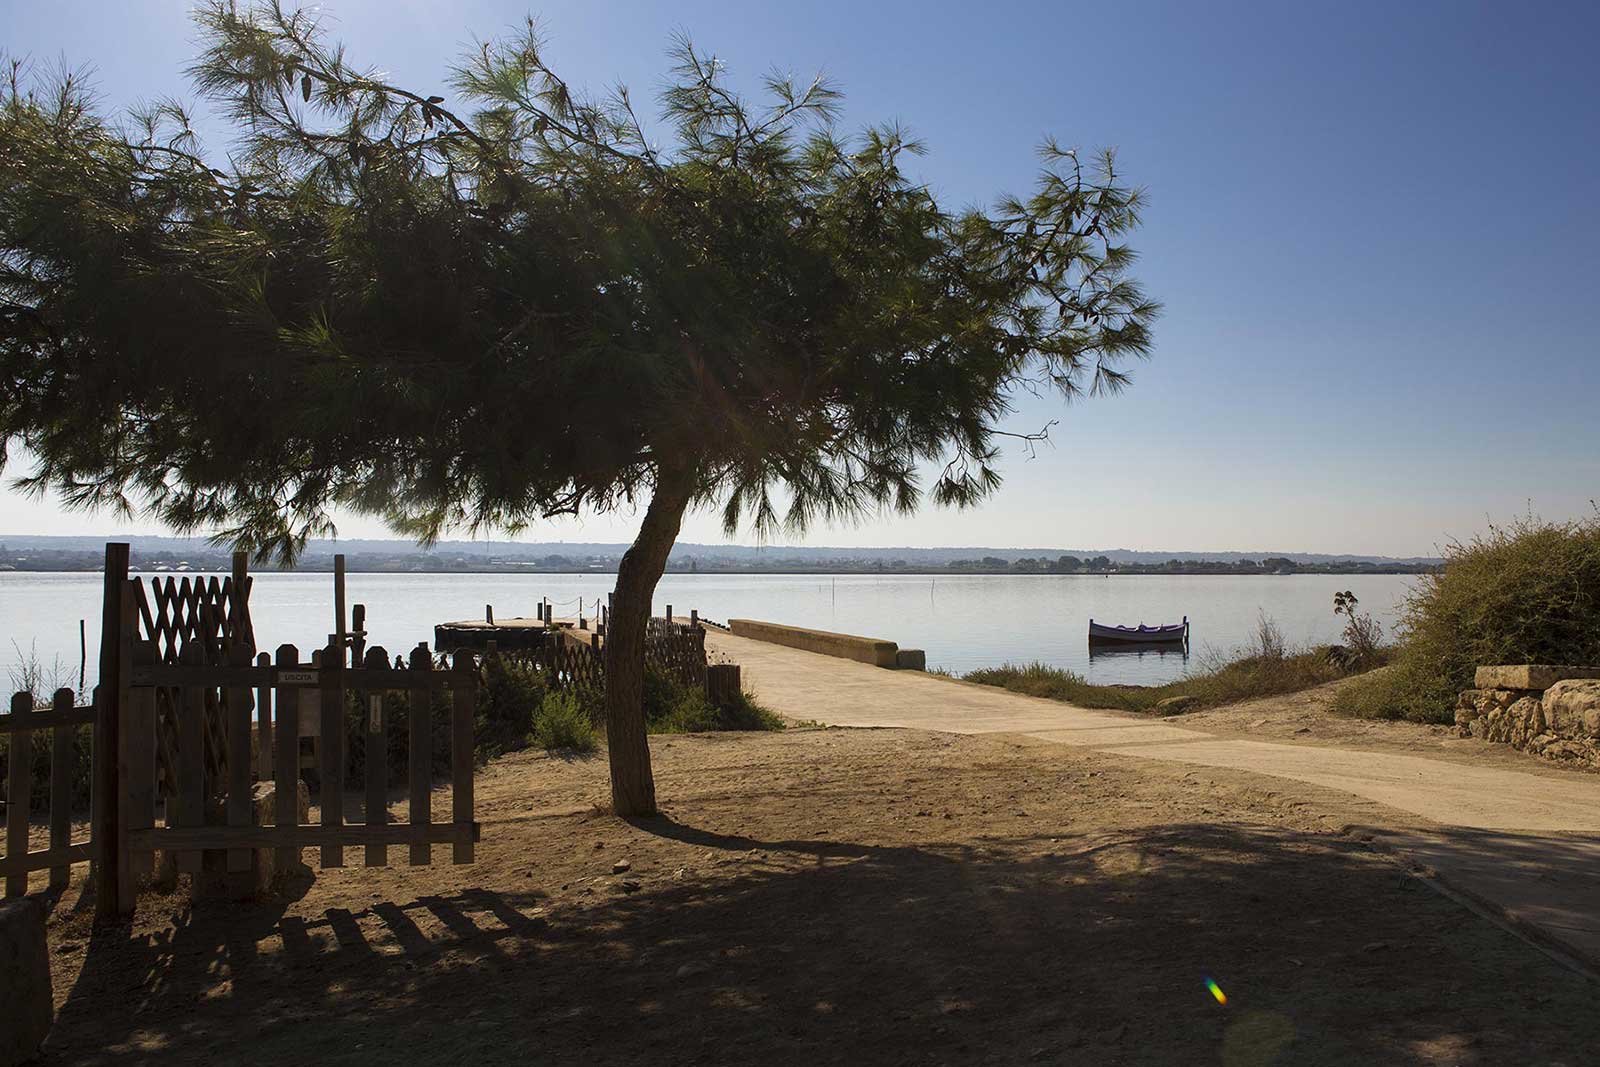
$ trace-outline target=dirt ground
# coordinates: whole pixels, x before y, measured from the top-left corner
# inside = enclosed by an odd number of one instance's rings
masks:
[[[295,901],[191,908],[178,896],[145,896],[133,927],[94,933],[74,887],[57,905],[50,923],[59,1017],[44,1063],[496,1063],[716,1063],[1565,1064],[1592,1063],[1600,1034],[1595,985],[1433,891],[1366,846],[1349,824],[1382,822],[1381,810],[1336,793],[1241,773],[1195,770],[1006,736],[965,737],[900,730],[807,729],[775,734],[677,736],[653,740],[664,818],[626,822],[594,809],[607,790],[605,757],[571,761],[526,752],[490,764],[477,782],[482,836],[476,865],[322,871]],[[1208,976],[1227,994],[1223,1006],[1206,989]]]

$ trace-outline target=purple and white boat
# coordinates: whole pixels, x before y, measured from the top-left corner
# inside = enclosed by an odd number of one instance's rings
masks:
[[[1187,643],[1189,630],[1188,619],[1185,615],[1181,623],[1155,626],[1147,626],[1142,623],[1136,627],[1106,625],[1097,623],[1091,618],[1089,622],[1089,641],[1093,643],[1156,644]]]

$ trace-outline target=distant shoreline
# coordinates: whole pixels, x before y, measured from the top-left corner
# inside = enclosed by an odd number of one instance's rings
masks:
[[[664,576],[687,576],[772,575],[776,576],[971,577],[1085,578],[1203,576],[1250,577],[1290,577],[1310,575],[1420,575],[1438,570],[1436,565],[1362,566],[1349,568],[1307,567],[1288,572],[1242,569],[1222,563],[1214,568],[1163,569],[1149,565],[1131,565],[1110,571],[1024,571],[1008,569],[954,569],[849,567],[803,568],[700,567],[696,569],[669,568]],[[361,566],[353,561],[346,568],[348,574],[491,575],[517,574],[614,576],[616,568],[546,568],[534,566],[416,567]],[[101,573],[104,567],[96,563],[77,566],[20,566],[0,563],[0,574],[52,574]],[[207,575],[228,573],[229,567],[226,562],[213,566],[167,567],[131,566],[130,572],[141,575]],[[332,574],[334,565],[319,563],[291,568],[251,567],[254,574]]]

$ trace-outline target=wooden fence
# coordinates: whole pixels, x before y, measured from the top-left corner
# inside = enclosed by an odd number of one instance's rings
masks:
[[[698,687],[705,686],[707,662],[705,648],[705,632],[698,619],[688,624],[677,622],[669,618],[651,618],[647,626],[645,645],[647,663],[668,674],[684,685]]]
[[[294,645],[282,645],[270,662],[251,663],[246,648],[235,646],[226,665],[207,665],[198,649],[184,650],[177,665],[162,663],[150,641],[135,645],[122,736],[127,759],[123,799],[121,891],[134,893],[139,878],[149,873],[154,850],[175,853],[178,871],[199,872],[211,852],[218,867],[234,873],[251,869],[251,849],[274,848],[280,869],[296,861],[302,848],[317,847],[322,867],[344,867],[346,846],[364,846],[364,866],[386,866],[389,846],[407,846],[410,865],[431,864],[433,844],[451,844],[453,863],[472,863],[478,830],[473,818],[473,724],[478,674],[471,655],[458,656],[451,670],[437,670],[425,643],[412,651],[407,668],[392,668],[382,647],[368,649],[362,668],[347,668],[338,645],[330,645],[314,662],[302,662]],[[321,716],[319,824],[301,823],[298,808],[299,747],[302,698],[315,693]],[[391,824],[388,809],[388,746],[393,727],[384,711],[388,693],[407,693],[409,814],[406,824]],[[345,718],[351,693],[357,694],[365,744],[375,758],[366,759],[363,822],[345,822]],[[163,825],[157,826],[157,693],[164,688],[178,690],[175,794],[165,804]],[[451,819],[437,822],[432,818],[433,698],[439,692],[449,692]],[[273,803],[270,822],[257,821],[252,792],[250,693],[256,695],[259,747],[272,750]],[[210,692],[224,690],[225,775],[208,775],[204,726]]]
[[[10,698],[9,714],[0,715],[0,734],[8,740],[7,796],[5,849],[0,858],[0,872],[5,878],[4,896],[13,897],[27,893],[28,873],[49,868],[51,890],[64,889],[69,884],[71,864],[93,859],[92,841],[72,841],[72,814],[75,732],[81,727],[95,723],[95,707],[76,707],[74,691],[64,688],[57,691],[50,705],[36,707],[33,694],[17,692]],[[47,789],[48,848],[35,851],[30,847],[33,737],[36,730],[50,733],[50,766]]]
[[[604,688],[605,668],[601,632],[562,627],[545,630],[539,641],[531,646],[501,650],[491,641],[490,650],[528,663],[544,674],[550,688]],[[668,674],[681,684],[698,688],[705,685],[707,665],[704,630],[698,626],[654,618],[649,620],[645,641],[646,664]]]

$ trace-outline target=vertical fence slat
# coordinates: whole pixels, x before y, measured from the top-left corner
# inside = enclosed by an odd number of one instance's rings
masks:
[[[321,737],[319,742],[320,760],[320,804],[321,826],[331,828],[343,826],[344,731],[343,727],[344,705],[343,636],[335,635],[322,656],[320,677]],[[344,867],[343,845],[331,844],[321,847],[321,867]]]
[[[388,788],[387,733],[384,711],[384,692],[380,684],[371,684],[362,695],[367,702],[364,707],[365,819],[368,826],[379,826],[388,824],[387,795]],[[368,681],[381,682],[382,673],[391,669],[386,650],[381,646],[374,646],[365,654],[364,673]],[[366,866],[386,866],[388,862],[387,845],[366,845],[364,861]]]
[[[122,823],[127,831],[150,829],[154,827],[157,796],[157,690],[151,686],[130,687],[122,730],[122,753],[120,776],[123,782]],[[124,884],[119,888],[119,896],[132,901],[137,891],[137,879],[150,875],[155,854],[149,850],[126,853],[119,875]],[[132,664],[137,667],[152,667],[157,661],[158,651],[153,641],[139,641],[132,648]]]
[[[247,828],[253,823],[252,770],[250,759],[251,708],[251,691],[247,685],[234,685],[226,689],[226,717],[225,726],[227,761],[227,786],[226,815],[228,827]],[[227,661],[229,666],[248,668],[251,662],[251,649],[236,635],[229,647]],[[231,873],[251,870],[252,854],[250,848],[233,848],[227,852],[227,868]]]
[[[273,764],[272,687],[264,680],[257,688],[256,697],[257,728],[256,733],[257,767],[257,779],[264,782],[273,779]],[[256,658],[256,665],[264,669],[272,665],[271,655],[262,651]]]
[[[425,685],[412,685],[409,691],[409,821],[411,825],[427,825],[431,820],[431,765],[432,761],[431,710],[431,689]],[[409,666],[414,672],[431,670],[431,658],[424,642],[411,652]],[[424,843],[412,843],[409,848],[409,863],[414,866],[431,864],[431,845]]]
[[[299,694],[298,688],[280,684],[275,693],[276,718],[273,765],[275,786],[274,809],[274,825],[280,827],[293,826],[298,824],[297,782],[298,770]],[[279,671],[298,669],[298,651],[294,645],[286,644],[277,648],[276,663]],[[285,846],[275,851],[275,872],[288,872],[299,860],[299,849]]]
[[[455,656],[451,681],[452,711],[451,725],[452,821],[458,825],[472,822],[474,803],[474,762],[473,731],[475,708],[475,685],[477,678],[475,658],[471,653],[458,651]],[[468,838],[454,842],[452,861],[457,864],[472,863],[474,858],[474,843]]]
[[[180,689],[178,731],[178,764],[176,788],[178,803],[178,825],[182,827],[202,827],[205,822],[205,742],[206,688],[197,684],[187,684]],[[204,650],[200,641],[191,637],[180,653],[180,664],[201,667],[205,662]],[[178,872],[197,873],[202,870],[202,852],[187,848],[177,853]]]
[[[18,858],[26,855],[30,849],[28,840],[31,773],[31,729],[21,728],[9,734],[9,766],[6,821],[7,858]],[[10,700],[10,713],[22,721],[35,710],[32,693],[17,692]],[[25,895],[29,876],[25,872],[6,876],[5,895],[11,897]]]
[[[71,843],[72,760],[74,739],[78,728],[70,726],[56,726],[52,732],[49,800],[49,846],[52,851],[68,847]],[[54,695],[53,710],[62,713],[71,713],[75,704],[75,695],[71,689],[59,688]],[[62,864],[51,869],[49,885],[54,890],[65,889],[70,883],[70,864]]]

